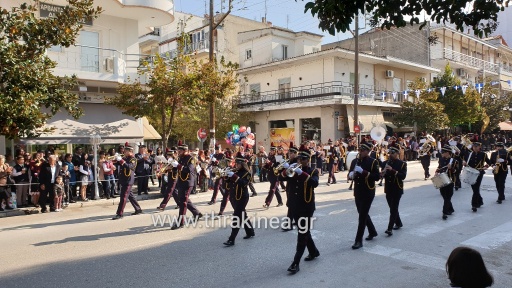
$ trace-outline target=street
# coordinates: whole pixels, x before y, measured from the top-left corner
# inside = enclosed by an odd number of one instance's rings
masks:
[[[256,228],[256,237],[244,240],[245,233],[242,228],[233,247],[223,247],[232,229],[228,228],[187,228],[171,231],[169,225],[155,228],[153,221],[155,215],[177,215],[172,199],[164,213],[155,211],[160,199],[139,201],[145,214],[132,216],[133,208],[127,203],[124,219],[111,221],[117,208],[118,200],[100,200],[71,206],[63,212],[0,218],[1,239],[0,282],[3,287],[202,287],[450,287],[444,267],[448,256],[456,246],[467,245],[480,251],[495,280],[493,287],[512,287],[512,176],[507,178],[506,201],[501,205],[495,203],[497,195],[491,170],[486,171],[481,190],[485,205],[475,213],[471,211],[471,188],[463,182],[463,189],[455,192],[452,201],[456,212],[446,220],[441,219],[442,197],[430,181],[423,180],[423,171],[419,162],[409,162],[405,190],[400,207],[400,214],[405,226],[389,237],[385,234],[389,213],[382,187],[378,186],[370,214],[379,234],[373,241],[364,241],[362,249],[352,250],[357,224],[357,213],[345,172],[336,173],[338,184],[326,186],[327,175],[321,176],[321,184],[316,190],[316,218],[312,234],[321,255],[312,262],[301,262],[299,273],[290,276],[286,270],[293,260],[297,235],[296,230],[283,233],[280,229]],[[269,210],[262,208],[269,186],[268,182],[254,184],[259,195],[250,199],[247,213],[261,217],[286,216],[286,206],[278,207],[275,197]],[[218,212],[221,198],[212,206],[207,205],[213,192],[209,191],[190,196],[202,213]],[[430,169],[432,175],[438,162],[432,161]],[[230,215],[232,210],[229,204],[224,215]]]

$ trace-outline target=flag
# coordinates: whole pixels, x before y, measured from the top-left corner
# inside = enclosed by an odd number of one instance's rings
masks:
[[[499,81],[492,81],[491,83],[492,87],[494,85],[498,85],[499,83]]]
[[[440,88],[442,96],[444,96],[445,95],[446,87],[442,87]]]
[[[454,89],[457,90],[458,90],[459,87],[458,86],[454,86]]]
[[[419,99],[420,95],[421,90],[420,92],[420,90],[415,90],[415,93],[418,99]]]
[[[462,85],[461,88],[464,95],[468,86],[466,85]]]
[[[393,91],[392,93],[393,101],[396,101],[397,96],[397,92]]]
[[[407,98],[408,96],[408,92],[406,89],[403,94],[404,94],[404,98]]]
[[[508,80],[507,82],[509,85],[512,90],[512,80]]]
[[[428,92],[430,93],[432,90],[431,88],[428,88],[427,91]]]
[[[385,101],[386,96],[385,92],[381,92],[382,101]]]
[[[478,83],[476,84],[475,85],[476,90],[477,89],[479,93],[481,93],[481,89],[483,89],[483,83]]]

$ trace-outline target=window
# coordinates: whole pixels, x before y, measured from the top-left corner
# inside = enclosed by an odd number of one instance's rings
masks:
[[[277,80],[279,81],[279,99],[283,99],[292,97],[291,96],[291,92],[290,94],[291,88],[291,78],[283,78],[285,79],[281,79]]]
[[[252,98],[259,98],[260,94],[260,89],[261,91],[260,84],[258,83],[256,84],[251,84],[249,85],[250,93]]]
[[[100,50],[99,45],[99,32],[84,31],[80,31],[80,44],[84,46],[81,47],[81,53],[80,57],[81,69],[83,71],[95,72],[99,72],[99,54]],[[99,48],[92,48],[97,47]]]
[[[282,45],[282,58],[283,60],[288,58],[288,46],[284,45]]]
[[[321,137],[321,118],[307,118],[305,119],[300,119],[301,127],[301,141],[303,142],[307,140],[313,140],[317,142],[320,141]]]
[[[252,59],[252,51],[251,49],[247,49],[245,52],[245,60],[249,60]]]
[[[402,90],[402,79],[400,78],[393,78],[393,91],[397,91],[397,92]]]

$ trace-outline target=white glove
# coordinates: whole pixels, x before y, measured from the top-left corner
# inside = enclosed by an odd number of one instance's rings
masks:
[[[299,168],[297,168],[296,170],[295,168],[295,173],[298,175],[300,175],[304,172]]]
[[[227,176],[230,177],[232,177],[234,174],[234,172],[230,171],[231,172],[227,172]]]
[[[362,173],[363,171],[362,167],[358,166],[355,166],[354,171],[358,173]]]
[[[506,160],[503,159],[501,158],[497,160],[497,162],[502,163]]]
[[[176,161],[174,161],[170,164],[175,168],[177,167],[179,163]]]
[[[211,161],[214,162],[218,160],[214,157],[212,157]]]
[[[352,180],[354,175],[354,172],[353,171],[349,173],[348,178]]]
[[[121,161],[122,159],[122,157],[121,156],[117,156],[116,159],[117,161]]]
[[[289,163],[284,163],[283,166],[284,169],[288,169],[290,167]]]

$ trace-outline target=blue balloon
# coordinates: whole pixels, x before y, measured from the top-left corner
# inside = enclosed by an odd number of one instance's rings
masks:
[[[234,135],[233,140],[238,141],[240,140],[240,135]]]
[[[230,131],[228,132],[227,133],[227,138],[230,138],[233,134],[234,133]]]
[[[244,138],[247,137],[248,133],[247,135],[247,132],[244,132],[240,133],[240,138]]]

